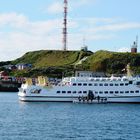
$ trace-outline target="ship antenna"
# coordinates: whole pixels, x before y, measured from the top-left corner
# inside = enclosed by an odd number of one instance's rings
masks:
[[[87,46],[86,45],[86,39],[84,35],[83,37],[83,47]]]
[[[138,48],[138,34],[136,37],[136,44]]]

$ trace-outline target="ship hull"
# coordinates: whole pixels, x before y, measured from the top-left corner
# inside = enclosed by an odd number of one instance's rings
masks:
[[[14,82],[10,81],[0,81],[0,92],[17,92],[20,90],[17,88],[21,87],[21,83]]]
[[[109,97],[107,101],[109,103],[140,103],[140,96],[135,96],[137,97],[133,96],[128,96],[124,97],[126,96],[122,97],[120,96],[118,97]]]
[[[19,100],[27,102],[74,102],[76,99],[78,102],[78,97],[74,97],[68,96],[69,97],[63,96],[64,97],[60,96],[28,96],[24,95],[26,96],[20,96],[19,94]],[[101,100],[106,98],[106,101],[104,102],[109,103],[140,103],[140,96],[134,96],[136,97],[130,96],[119,96],[117,97],[102,97],[98,100],[97,98],[92,101],[94,103],[98,103],[98,102],[100,103],[105,101]],[[89,102],[85,100],[86,101],[79,101],[82,102]],[[89,101],[90,103],[92,102],[90,101]]]
[[[18,87],[4,87],[0,86],[0,92],[18,92],[18,90],[19,92]]]

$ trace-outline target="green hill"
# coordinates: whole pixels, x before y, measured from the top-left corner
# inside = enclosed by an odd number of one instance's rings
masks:
[[[73,73],[75,66],[75,64],[81,60],[83,58],[92,55],[93,53],[89,51],[90,52],[78,51],[67,51],[49,50],[41,50],[39,51],[35,51],[26,53],[26,54],[19,58],[11,62],[11,64],[21,64],[29,63],[33,65],[32,69],[19,71],[14,71],[10,72],[11,75],[18,76],[32,76],[32,77],[40,75],[46,75],[52,77],[59,77],[71,75]]]
[[[100,72],[103,72],[111,74],[119,74],[123,73],[121,69],[124,69],[129,62],[130,64],[132,69],[135,74],[139,74],[140,72],[140,53],[135,54],[129,53],[110,52],[101,50],[94,53],[90,52],[78,51],[66,51],[46,50],[41,50],[39,51],[29,52],[14,61],[2,62],[1,61],[0,66],[4,65],[5,64],[12,64],[29,63],[33,65],[32,69],[25,70],[19,71],[10,71],[11,76],[12,75],[19,76],[29,76],[48,75],[54,77],[58,77],[71,75],[75,70],[88,70]],[[82,58],[83,60],[81,64],[77,62],[81,62]]]
[[[131,67],[135,74],[140,73],[140,53],[135,54],[133,53],[127,53],[129,52],[125,53],[116,52],[102,51],[98,51],[92,55],[88,57],[88,59],[84,62],[86,66],[87,64],[89,65],[89,69],[93,71],[102,71],[108,73],[122,73],[122,69],[124,69],[128,63],[130,63]]]
[[[64,51],[48,50],[43,50],[39,51],[29,52],[24,55],[20,58],[12,62],[13,64],[24,63],[31,63],[34,67],[35,68],[40,68],[56,66],[64,66],[71,65],[75,63],[81,59],[85,56],[88,56],[92,54],[92,52],[76,51]]]

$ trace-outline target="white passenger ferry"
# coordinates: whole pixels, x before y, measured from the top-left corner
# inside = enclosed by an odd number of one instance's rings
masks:
[[[20,90],[18,94],[20,100],[23,101],[45,101],[54,102],[52,101],[59,102],[104,102],[131,103],[140,103],[140,78],[133,77],[130,75],[130,71],[128,68],[128,75],[123,77],[113,77],[115,76],[107,77],[99,77],[101,78],[95,77],[73,77],[63,78],[61,82],[57,85],[51,86],[47,80],[47,79],[43,77],[39,77],[38,84],[34,85],[31,80],[32,79],[27,79],[26,83],[22,85]]]

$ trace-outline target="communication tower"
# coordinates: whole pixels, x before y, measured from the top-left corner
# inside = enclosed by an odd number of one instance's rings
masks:
[[[64,24],[63,31],[63,50],[67,50],[67,15],[68,11],[67,13],[68,9],[68,1],[66,0],[64,0],[64,13],[63,26]]]

